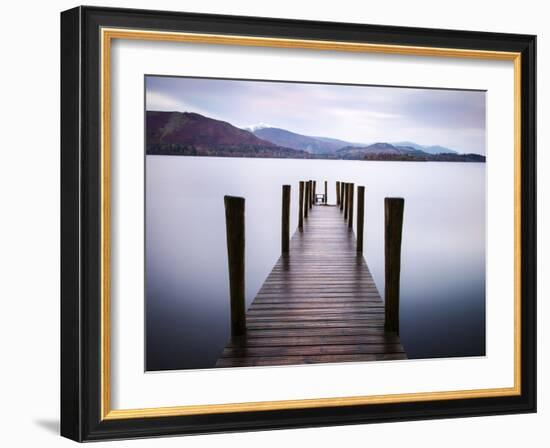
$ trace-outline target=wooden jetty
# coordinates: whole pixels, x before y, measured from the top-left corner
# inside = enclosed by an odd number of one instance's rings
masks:
[[[229,277],[233,284],[231,290],[239,290],[238,296],[232,295],[232,336],[217,362],[216,367],[264,366],[407,359],[398,334],[399,280],[399,268],[387,255],[394,257],[401,244],[401,224],[398,219],[386,224],[386,240],[390,230],[399,227],[398,241],[392,240],[390,253],[386,252],[386,289],[388,289],[388,273],[394,276],[389,280],[397,283],[397,287],[390,285],[392,310],[386,310],[363,256],[363,204],[357,204],[357,218],[361,239],[359,247],[351,226],[352,212],[345,218],[340,206],[341,202],[353,198],[352,184],[337,184],[337,205],[327,205],[326,198],[319,206],[312,200],[313,190],[303,198],[303,189],[307,182],[300,185],[301,197],[307,204],[300,203],[299,211],[306,216],[301,217],[300,225],[286,246],[284,233],[288,231],[288,209],[290,186],[283,186],[282,253],[248,310],[244,313],[244,260],[239,270],[241,278]],[[359,187],[358,200],[364,198],[364,187]],[[352,204],[346,204],[348,211],[353,210]],[[305,213],[312,201],[313,206]]]

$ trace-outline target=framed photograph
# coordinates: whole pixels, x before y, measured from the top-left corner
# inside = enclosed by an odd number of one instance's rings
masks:
[[[535,36],[88,7],[79,7],[61,13],[61,226],[62,240],[61,281],[61,434],[77,441],[532,412],[536,412],[536,321]]]

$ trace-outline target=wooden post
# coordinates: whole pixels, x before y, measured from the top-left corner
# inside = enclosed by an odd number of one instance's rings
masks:
[[[345,184],[344,182],[340,182],[340,211],[343,211],[344,201],[345,188]]]
[[[231,332],[232,336],[243,336],[246,332],[245,301],[245,199],[241,197],[228,196],[224,196],[225,211],[226,219],[226,229],[228,256],[231,323]]]
[[[310,185],[309,181],[305,181],[304,183],[305,187],[304,204],[304,218],[308,218],[309,203],[310,189]]]
[[[324,204],[327,204],[328,186],[327,182],[325,179],[324,184]]]
[[[403,216],[404,202],[404,198],[385,198],[385,330],[399,334],[399,311],[400,279],[401,249]]]
[[[298,227],[299,231],[303,231],[304,206],[304,182],[300,180],[299,185],[299,218]]]
[[[336,181],[336,205],[339,206],[340,204],[340,182],[338,181]]]
[[[290,205],[291,185],[282,185],[282,216],[281,239],[281,250],[283,254],[289,253],[290,227]]]
[[[309,208],[311,209],[313,205],[313,201],[314,187],[314,183],[311,179],[310,182],[310,187],[309,204]]]
[[[316,182],[314,179],[313,183],[313,187],[312,202],[314,205],[316,202]]]
[[[348,216],[349,200],[349,183],[345,183],[344,186],[344,218],[346,221]]]
[[[349,185],[348,199],[349,199],[348,214],[348,226],[350,229],[353,228],[354,202],[354,190],[355,186],[353,182],[347,185]]]
[[[363,253],[363,244],[364,222],[364,202],[365,186],[358,186],[357,205],[357,237],[356,248],[358,253]]]

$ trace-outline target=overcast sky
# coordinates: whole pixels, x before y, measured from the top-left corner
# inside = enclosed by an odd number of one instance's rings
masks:
[[[425,145],[441,145],[464,153],[469,152],[485,154],[485,92],[471,91],[337,85],[252,81],[218,80],[194,78],[161,77],[147,76],[146,81],[146,110],[194,112],[241,127],[263,123],[305,135],[337,138],[352,142],[363,143],[409,141]]]

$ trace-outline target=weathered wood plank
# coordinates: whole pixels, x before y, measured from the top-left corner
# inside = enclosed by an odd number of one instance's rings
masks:
[[[358,362],[373,361],[403,360],[407,359],[404,353],[378,354],[338,355],[300,356],[260,357],[224,358],[220,358],[215,367],[242,367],[265,366],[276,366],[306,364],[329,363]]]
[[[297,323],[301,324],[312,323],[319,323],[317,324],[336,322],[349,322],[350,324],[354,322],[380,322],[384,323],[384,319],[383,315],[378,315],[374,314],[370,315],[363,314],[359,315],[357,313],[354,315],[338,315],[330,316],[332,315],[314,316],[290,316],[286,317],[278,316],[273,318],[271,317],[263,317],[247,316],[247,323],[254,324],[285,323],[292,324]]]
[[[314,328],[292,329],[265,329],[259,330],[247,329],[246,339],[251,340],[257,338],[284,337],[295,337],[318,336],[350,336],[354,335],[371,336],[391,335],[393,333],[387,333],[383,328],[367,327],[343,327],[339,328]]]
[[[338,298],[350,300],[354,298],[361,298],[365,299],[370,297],[374,300],[376,299],[381,300],[377,295],[377,291],[372,289],[368,290],[367,289],[355,290],[350,289],[342,291],[335,289],[325,291],[319,290],[311,291],[294,289],[296,290],[284,290],[263,292],[257,296],[258,300],[279,299],[289,298],[291,300],[296,300],[300,298],[309,299],[320,299],[333,298],[338,299]]]
[[[369,283],[352,284],[348,283],[333,284],[315,284],[293,285],[271,285],[262,287],[261,292],[284,292],[286,293],[296,291],[294,292],[304,291],[313,292],[317,291],[321,292],[326,291],[344,292],[349,291],[356,292],[373,291],[377,291],[376,286]]]
[[[294,329],[321,328],[350,328],[354,327],[371,328],[384,328],[384,320],[382,319],[378,321],[352,321],[348,320],[332,321],[323,321],[305,322],[301,321],[293,322],[252,322],[247,325],[247,329]]]
[[[352,305],[356,305],[359,302],[380,304],[384,304],[373,292],[369,293],[363,292],[359,294],[354,294],[353,292],[341,293],[336,292],[332,293],[326,293],[318,292],[314,294],[304,293],[289,293],[267,294],[262,294],[252,303],[265,305],[269,303],[291,303],[302,302],[302,304],[310,304],[315,305],[316,302],[324,302],[328,304],[332,303],[341,305],[348,302]]]
[[[324,302],[312,304],[308,303],[297,303],[289,302],[282,304],[267,304],[255,302],[249,309],[249,312],[255,312],[272,310],[271,311],[281,310],[294,312],[298,312],[304,310],[307,312],[319,312],[331,310],[346,310],[359,311],[369,309],[384,309],[384,305],[377,303],[364,303],[363,301],[359,301],[355,304],[347,302],[339,304],[338,303]]]
[[[287,312],[262,311],[247,314],[247,321],[250,323],[271,322],[275,321],[282,322],[289,322],[334,321],[349,320],[353,321],[360,320],[373,320],[382,319],[384,314],[384,309],[372,309],[368,310],[350,310],[346,312],[337,311],[331,312],[332,311],[316,312],[314,316],[306,310],[295,310]]]
[[[317,336],[283,337],[246,338],[246,340],[236,339],[232,339],[227,346],[229,348],[241,347],[245,345],[249,347],[289,346],[314,345],[347,345],[354,344],[358,345],[363,344],[399,344],[399,337],[394,334],[384,334],[377,335],[355,335]]]
[[[286,356],[299,355],[303,356],[341,354],[373,354],[396,353],[403,353],[404,351],[401,344],[351,344],[347,345],[344,344],[340,345],[322,345],[300,346],[259,347],[242,346],[236,347],[225,347],[221,357],[263,356]]]

